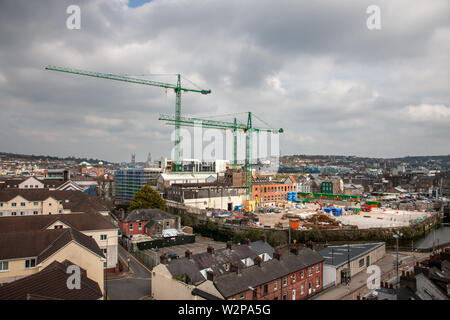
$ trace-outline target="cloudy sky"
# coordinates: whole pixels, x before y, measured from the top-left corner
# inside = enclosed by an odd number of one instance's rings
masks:
[[[0,4],[0,151],[17,153],[85,156],[114,161],[128,161],[134,151],[139,162],[145,160],[149,151],[154,156],[169,156],[173,144],[170,139],[172,128],[157,119],[160,113],[174,114],[175,94],[161,88],[79,76],[43,70],[47,64],[115,74],[144,75],[150,80],[176,82],[175,76],[162,74],[181,74],[201,89],[212,89],[212,95],[185,93],[182,97],[182,113],[186,115],[216,115],[251,111],[274,127],[286,130],[280,137],[281,154],[330,154],[388,157],[450,154],[450,4],[449,0],[421,1],[340,0],[336,1],[248,0],[154,0],[147,3],[141,0],[32,1],[2,0]],[[81,8],[81,29],[72,31],[66,27],[67,7],[74,4]],[[381,30],[368,30],[366,23],[369,16],[365,11],[369,5],[378,5],[381,11]],[[190,82],[183,80],[183,85],[194,87]]]

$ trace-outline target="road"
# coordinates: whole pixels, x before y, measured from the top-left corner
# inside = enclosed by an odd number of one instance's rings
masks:
[[[136,300],[148,298],[151,293],[151,272],[145,267],[133,256],[126,251],[122,246],[118,245],[119,257],[122,258],[122,263],[126,266],[127,257],[130,257],[130,272],[120,279],[112,279],[106,281],[107,291],[107,299],[112,300]]]

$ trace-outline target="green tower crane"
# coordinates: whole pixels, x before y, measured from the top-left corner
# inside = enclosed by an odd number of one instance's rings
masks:
[[[242,131],[246,133],[246,147],[245,162],[246,180],[247,192],[250,196],[250,200],[252,197],[252,137],[253,132],[282,133],[284,132],[282,128],[278,129],[268,128],[257,128],[252,125],[252,113],[248,112],[247,123],[239,123],[235,117],[233,122],[221,121],[197,118],[193,117],[181,117],[177,118],[171,115],[160,114],[159,120],[167,121],[166,124],[174,124],[176,121],[180,126],[189,127],[197,127],[217,129],[232,130],[233,132],[234,145],[233,156],[233,165],[237,167],[237,137],[236,135],[237,131]]]
[[[180,171],[181,162],[180,155],[180,124],[179,120],[181,116],[181,92],[194,92],[206,95],[211,93],[211,90],[202,90],[185,88],[181,86],[181,75],[177,73],[177,83],[173,84],[129,77],[125,76],[80,70],[62,67],[48,66],[44,68],[48,70],[80,75],[101,78],[106,79],[146,85],[167,88],[172,89],[176,92],[175,115],[175,140],[174,171]]]

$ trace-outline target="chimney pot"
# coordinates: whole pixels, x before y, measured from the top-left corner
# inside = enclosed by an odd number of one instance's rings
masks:
[[[260,239],[265,242],[267,242],[267,236],[268,235],[264,234],[262,235],[261,235]]]
[[[208,272],[207,270],[207,280],[214,281],[215,281],[215,276],[214,272],[209,270]]]
[[[167,264],[168,262],[168,257],[165,253],[161,255],[160,258],[160,263],[163,264]]]
[[[254,262],[256,266],[257,264],[260,268],[262,263],[262,258],[260,256],[256,256],[258,257],[255,257]]]
[[[273,258],[279,260],[281,259],[281,254],[279,250],[277,250],[279,249],[275,250],[273,254]]]
[[[229,240],[226,244],[226,248],[231,250],[232,248],[232,242],[230,241]]]
[[[207,247],[207,252],[210,254],[215,254],[215,250],[214,247],[212,247],[211,245]]]
[[[299,247],[295,246],[291,248],[290,251],[292,253],[296,255],[298,255],[298,248]]]
[[[246,238],[242,240],[242,244],[249,245],[250,245],[250,239],[248,238]]]
[[[185,252],[185,257],[189,259],[192,259],[192,250],[191,252],[188,248]]]

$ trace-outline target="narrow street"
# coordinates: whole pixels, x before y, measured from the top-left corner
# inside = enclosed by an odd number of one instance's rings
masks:
[[[151,272],[145,267],[132,255],[126,251],[120,244],[118,247],[119,256],[126,269],[128,256],[130,259],[130,273],[126,272],[123,277],[116,279],[106,279],[107,295],[107,299],[112,300],[136,300],[149,298],[151,293]]]

